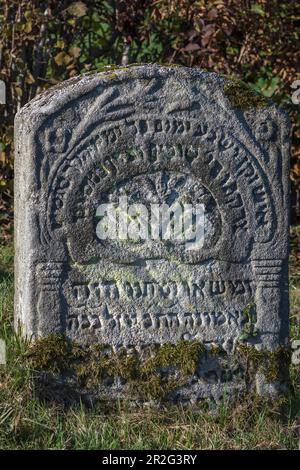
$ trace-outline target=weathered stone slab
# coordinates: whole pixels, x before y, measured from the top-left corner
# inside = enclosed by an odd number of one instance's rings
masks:
[[[245,344],[262,351],[275,352],[288,346],[288,190],[289,126],[284,114],[242,86],[225,78],[196,69],[145,65],[99,73],[70,80],[40,95],[23,108],[16,117],[15,195],[16,201],[16,268],[15,325],[27,336],[33,339],[61,332],[82,344],[110,344],[113,348],[142,349],[148,345],[197,340],[208,350],[217,347],[227,354],[230,374],[215,371],[221,367],[216,358],[202,360],[193,382],[184,393],[198,398],[221,394],[222,388],[244,390],[247,372],[243,367],[232,363],[238,345]],[[160,232],[157,238],[135,240],[129,237],[99,239],[99,204],[117,204],[125,195],[129,204],[142,204],[147,208],[152,204],[190,204],[204,209],[204,237],[198,247],[188,249],[183,241],[162,239]],[[255,374],[259,393],[278,388],[278,381],[268,385],[261,374]]]

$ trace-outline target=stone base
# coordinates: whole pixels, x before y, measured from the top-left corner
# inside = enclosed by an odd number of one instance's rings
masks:
[[[177,344],[152,345],[139,350],[135,349],[114,351],[108,346],[96,345],[85,347],[69,341],[60,335],[51,335],[46,338],[40,339],[31,346],[28,356],[31,365],[41,373],[43,385],[52,388],[52,397],[55,401],[55,394],[62,399],[65,392],[67,401],[72,396],[84,397],[91,401],[106,401],[127,400],[138,403],[208,404],[220,403],[229,398],[253,395],[277,398],[287,391],[289,352],[282,348],[275,352],[259,351],[252,346],[240,344],[232,355],[216,347],[208,350],[199,342],[182,340]]]

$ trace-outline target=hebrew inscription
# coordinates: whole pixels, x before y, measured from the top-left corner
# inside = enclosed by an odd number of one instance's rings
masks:
[[[32,339],[59,331],[82,344],[109,344],[116,349],[177,342],[181,340],[197,340],[209,348],[217,346],[230,357],[241,342],[270,352],[288,344],[288,304],[287,269],[288,237],[288,127],[285,116],[271,104],[264,108],[243,110],[232,108],[224,90],[226,79],[194,69],[160,67],[150,65],[119,69],[114,80],[105,72],[66,82],[63,88],[55,88],[33,100],[18,113],[16,121],[16,326]],[[224,372],[214,369],[212,364],[203,365],[202,385],[221,384],[225,376],[240,381],[245,375],[237,363]]]

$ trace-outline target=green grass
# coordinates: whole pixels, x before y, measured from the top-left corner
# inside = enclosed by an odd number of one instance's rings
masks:
[[[157,410],[150,406],[134,407],[127,403],[118,404],[113,407],[100,403],[95,406],[89,406],[81,402],[67,406],[64,401],[54,400],[45,387],[44,394],[47,399],[42,400],[43,391],[41,382],[37,388],[36,373],[23,358],[29,346],[15,334],[13,326],[13,261],[12,248],[0,246],[0,337],[6,341],[8,363],[6,367],[0,365],[0,449],[196,449],[297,449],[299,444],[300,427],[299,406],[300,390],[299,367],[291,366],[291,373],[294,391],[290,394],[284,407],[258,400],[235,403],[234,407],[224,401],[218,410],[204,411],[172,406]],[[300,280],[296,254],[292,252],[290,265],[291,315],[291,335],[293,339],[300,338],[299,320],[300,316],[300,302],[299,298]]]

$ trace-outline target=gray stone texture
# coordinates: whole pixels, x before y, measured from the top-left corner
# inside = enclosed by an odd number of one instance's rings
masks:
[[[16,258],[15,325],[31,340],[61,331],[81,344],[108,343],[117,349],[123,346],[141,348],[150,344],[198,339],[208,349],[217,345],[229,355],[229,365],[238,344],[243,343],[269,351],[288,346],[288,221],[289,123],[285,115],[271,104],[243,109],[233,106],[225,91],[229,79],[197,69],[144,65],[106,71],[71,79],[38,96],[19,111],[16,118],[15,189],[15,237]],[[96,210],[100,202],[115,201],[121,194],[127,194],[129,201],[142,203],[165,202],[175,199],[204,204],[206,217],[204,246],[198,250],[187,250],[181,243],[167,243],[159,240],[140,242],[117,240],[100,241],[96,235]],[[218,368],[207,362],[196,380],[202,397],[212,395],[212,387],[224,387],[217,376],[212,382],[202,380],[206,372]],[[260,393],[277,385],[264,385],[264,378],[256,377]],[[228,387],[243,388],[239,371]]]

